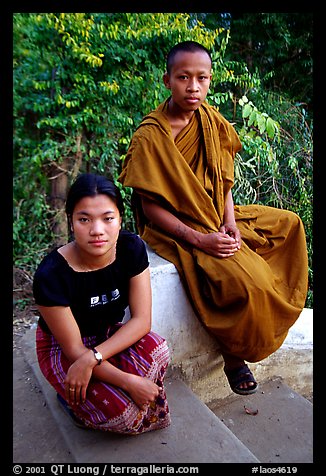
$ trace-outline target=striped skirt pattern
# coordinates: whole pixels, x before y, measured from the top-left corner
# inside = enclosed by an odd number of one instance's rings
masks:
[[[152,331],[127,349],[108,359],[110,363],[123,371],[151,379],[162,388],[157,398],[146,409],[142,410],[133,402],[128,393],[117,387],[92,378],[87,389],[86,402],[73,408],[74,413],[87,427],[98,430],[109,431],[117,433],[135,435],[169,426],[171,419],[164,386],[164,377],[169,361],[169,351],[165,339]],[[41,371],[47,380],[60,395],[65,399],[65,392],[64,381],[70,364],[64,355],[58,343],[54,337],[46,333],[38,326],[36,333],[36,347],[38,360]],[[83,337],[84,346],[92,348],[100,343],[96,337]],[[116,332],[122,324],[115,324],[108,329],[107,338]]]

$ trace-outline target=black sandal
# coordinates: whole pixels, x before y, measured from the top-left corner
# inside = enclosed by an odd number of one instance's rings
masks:
[[[252,373],[247,365],[243,364],[242,366],[237,368],[228,370],[224,366],[224,371],[228,380],[230,386],[233,392],[240,395],[249,395],[254,393],[258,390],[258,385]],[[239,388],[240,385],[245,382],[249,384],[251,382],[255,384],[247,388]]]

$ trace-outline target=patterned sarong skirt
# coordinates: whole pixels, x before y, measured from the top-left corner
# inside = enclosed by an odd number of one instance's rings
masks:
[[[164,379],[169,360],[169,351],[165,339],[151,331],[137,342],[125,350],[108,359],[111,364],[126,372],[146,377],[158,384],[162,389],[157,399],[144,410],[140,410],[128,394],[118,387],[93,379],[89,382],[85,403],[73,407],[74,414],[89,428],[118,433],[135,435],[169,426],[171,419],[164,386]],[[46,333],[38,326],[36,333],[36,346],[38,362],[42,373],[58,394],[65,398],[65,392],[64,381],[70,364],[64,355],[58,343],[54,337]],[[86,347],[92,348],[100,343],[96,337],[83,337],[83,342]],[[110,327],[107,332],[107,338],[111,336],[122,324],[117,324]]]

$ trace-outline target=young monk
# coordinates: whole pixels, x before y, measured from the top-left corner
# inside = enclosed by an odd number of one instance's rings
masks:
[[[175,45],[167,56],[167,63],[163,81],[171,96],[145,117],[133,136],[120,177],[121,184],[134,188],[137,225],[141,236],[156,252],[176,266],[196,313],[206,327],[218,340],[225,363],[224,370],[233,392],[244,395],[255,393],[258,385],[246,362],[256,362],[267,357],[279,348],[304,306],[307,292],[308,268],[305,232],[300,218],[292,212],[259,205],[234,206],[232,194],[235,155],[242,147],[233,126],[213,107],[205,101],[210,84],[212,61],[208,50],[196,42],[188,41]]]

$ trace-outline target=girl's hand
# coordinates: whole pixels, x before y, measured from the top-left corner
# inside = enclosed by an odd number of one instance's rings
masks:
[[[125,388],[133,400],[139,407],[142,411],[152,402],[157,398],[161,389],[159,386],[149,379],[147,378],[131,374],[128,375]]]
[[[77,405],[85,402],[86,398],[86,392],[89,382],[91,378],[93,369],[96,364],[93,354],[92,350],[88,350],[80,356],[69,368],[65,380],[65,390],[67,402],[71,405]]]

